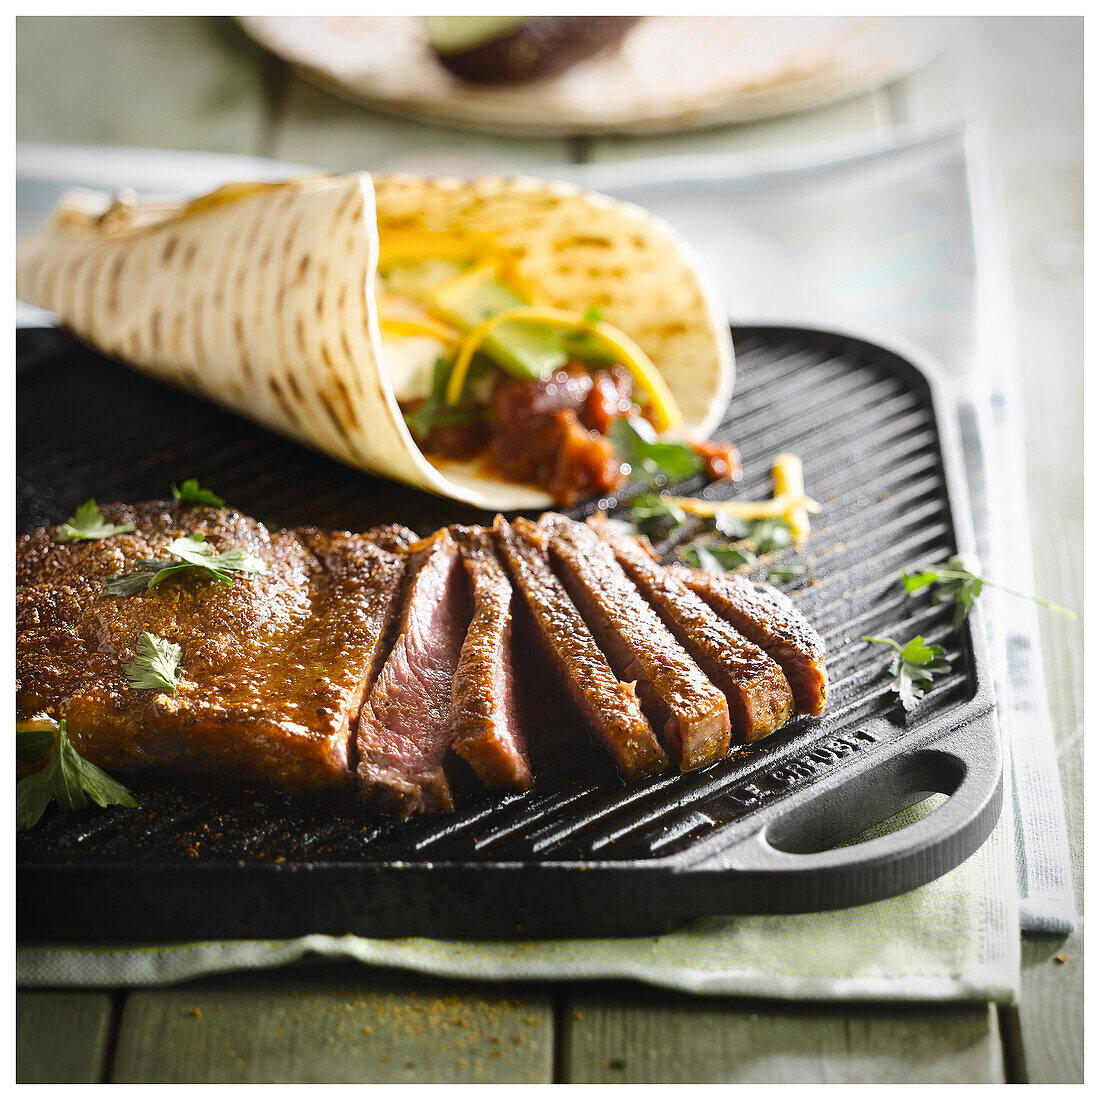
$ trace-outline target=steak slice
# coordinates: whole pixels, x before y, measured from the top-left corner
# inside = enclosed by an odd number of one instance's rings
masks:
[[[381,811],[404,818],[414,812],[442,812],[454,809],[443,764],[451,743],[450,709],[451,689],[468,620],[467,596],[460,556],[452,537],[444,530],[411,549],[394,643],[361,710],[357,734],[359,780],[365,800]]]
[[[793,707],[792,694],[780,666],[760,648],[747,640],[678,577],[657,563],[635,539],[616,535],[605,525],[592,526],[612,548],[622,568],[655,609],[668,628],[715,685],[726,695],[733,731],[747,743],[771,734],[789,718]]]
[[[268,781],[298,789],[353,783],[348,764],[349,732],[369,683],[378,647],[400,586],[405,555],[387,551],[365,536],[305,529],[269,532],[261,523],[230,510],[154,502],[135,506],[109,505],[102,509],[109,523],[134,523],[134,533],[78,543],[61,543],[54,528],[35,530],[17,539],[17,714],[23,718],[40,712],[66,721],[68,735],[80,754],[114,774],[142,770],[225,777],[236,782]],[[104,594],[107,575],[134,572],[140,559],[166,558],[165,547],[173,538],[202,532],[218,552],[241,547],[272,566],[267,574],[237,574],[232,585],[222,585],[190,569],[125,598]],[[180,682],[173,693],[131,689],[124,670],[145,630],[181,647]]]
[[[492,532],[482,527],[455,527],[449,529],[459,549],[472,592],[473,614],[462,646],[451,694],[451,716],[452,744],[456,752],[468,762],[486,787],[526,790],[533,780],[526,755],[526,744],[517,709],[512,630],[512,585],[496,554]]]
[[[567,692],[602,745],[627,779],[658,772],[668,764],[667,757],[642,712],[633,686],[619,682],[581,616],[558,581],[538,547],[517,530],[526,522],[518,519],[515,528],[498,516],[495,525],[498,545],[515,586],[523,596],[537,632]]]
[[[749,640],[761,648],[780,665],[790,685],[795,705],[799,713],[818,715],[824,711],[828,691],[824,641],[803,617],[785,595],[768,585],[757,584],[748,578],[734,574],[723,575],[671,565],[670,570]]]
[[[539,520],[538,529],[547,540],[551,558],[570,596],[582,614],[617,675],[626,682],[634,682],[645,713],[660,734],[667,750],[683,771],[698,768],[722,758],[730,748],[731,724],[726,699],[679,643],[617,563],[613,549],[586,526],[549,513]]]

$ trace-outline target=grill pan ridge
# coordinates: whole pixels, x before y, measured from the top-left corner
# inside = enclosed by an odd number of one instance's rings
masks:
[[[497,797],[459,788],[459,813],[404,822],[366,820],[358,806],[296,800],[279,793],[179,786],[138,788],[141,808],[49,815],[17,840],[17,926],[21,942],[101,941],[339,933],[508,937],[655,934],[712,913],[806,911],[858,904],[905,891],[952,869],[985,841],[1001,809],[1001,758],[979,607],[956,636],[949,608],[906,597],[897,579],[903,568],[970,549],[953,422],[932,369],[856,336],[787,327],[734,328],[739,380],[728,416],[713,437],[736,441],[746,466],[740,485],[688,486],[697,495],[760,498],[770,493],[770,460],[783,450],[802,457],[808,493],[824,505],[805,552],[809,573],[782,585],[827,641],[831,695],[823,717],[795,719],[777,734],[695,774],[663,774],[626,787],[577,730],[563,730],[565,745],[536,764],[536,785],[524,795]],[[18,332],[18,527],[60,522],[83,501],[162,498],[171,483],[193,475],[245,512],[279,525],[306,523],[357,530],[395,519],[426,533],[446,523],[485,522],[485,514],[346,469],[216,407],[128,371],[55,329]],[[886,650],[859,642],[868,632],[905,639],[917,633],[945,647],[951,667],[906,722],[889,692]],[[933,791],[950,796],[936,811],[906,828],[851,847],[841,843]],[[774,555],[777,565],[797,560],[790,550]]]

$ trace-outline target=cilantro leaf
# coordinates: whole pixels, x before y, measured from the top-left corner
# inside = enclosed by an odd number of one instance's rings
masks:
[[[137,807],[137,801],[128,789],[79,755],[67,737],[65,720],[59,723],[54,751],[42,768],[20,780],[17,785],[17,824],[19,828],[31,828],[38,822],[51,801],[56,801],[60,810],[67,811],[86,807],[90,801],[102,807],[109,805]]]
[[[184,570],[199,570],[201,574],[224,585],[232,585],[235,573],[263,574],[270,571],[270,565],[240,547],[218,553],[200,534],[175,539],[166,546],[166,552],[182,560],[162,559],[143,559],[137,562],[137,570],[129,573],[108,575],[105,587],[105,594],[122,597],[127,597],[149,588]]]
[[[679,506],[654,493],[643,493],[631,498],[628,508],[631,523],[635,529],[658,541],[667,537],[679,527],[687,523],[687,515]]]
[[[750,535],[758,554],[763,555],[767,554],[790,545],[792,538],[789,523],[781,517],[777,517],[758,521],[752,525]]]
[[[446,402],[445,393],[452,365],[444,359],[437,360],[434,368],[431,392],[414,410],[402,414],[406,425],[416,438],[425,440],[435,428],[476,424],[489,419],[490,410],[484,407],[469,404],[471,386],[493,368],[490,362],[476,357],[467,374],[459,404],[455,405]]]
[[[174,693],[180,678],[178,667],[182,652],[180,646],[148,632],[143,632],[138,643],[134,660],[122,666],[131,687],[135,690],[151,690]]]
[[[189,478],[182,481],[179,486],[172,484],[171,491],[176,501],[186,505],[199,505],[220,508],[225,506],[225,500],[208,489],[201,488],[196,478]]]
[[[746,547],[714,540],[698,539],[684,545],[678,546],[675,551],[677,557],[695,567],[711,572],[725,573],[756,562],[756,556]]]
[[[703,458],[691,448],[679,443],[659,442],[652,426],[643,417],[615,419],[609,427],[607,434],[622,461],[631,467],[631,481],[652,487],[668,481],[682,481],[698,475],[703,471]]]
[[[805,574],[807,570],[807,566],[803,564],[796,564],[787,566],[770,566],[768,569],[768,578],[769,582],[781,581],[794,579]]]
[[[57,528],[57,540],[63,543],[70,543],[82,541],[105,539],[116,535],[130,533],[135,530],[134,524],[109,525],[93,497],[76,509],[75,513],[68,521]]]
[[[926,643],[918,634],[903,646],[892,639],[879,636],[862,636],[861,640],[875,644],[884,644],[893,648],[897,655],[891,662],[889,670],[894,679],[892,689],[898,696],[903,708],[907,713],[913,710],[927,691],[931,688],[934,675],[950,671],[950,664],[946,659],[944,649],[938,645]]]
[[[979,576],[970,568],[967,559],[957,554],[941,564],[921,567],[919,571],[902,573],[902,582],[908,594],[913,594],[930,587],[932,603],[937,604],[952,603],[956,605],[953,618],[953,628],[958,632],[984,587],[996,588],[1010,595],[1031,600],[1040,606],[1055,611],[1072,619],[1077,619],[1076,613],[1052,601],[1018,592]]]
[[[42,759],[50,750],[54,743],[56,733],[52,727],[47,729],[37,729],[17,730],[16,737],[16,747],[17,761],[21,763],[33,763]]]

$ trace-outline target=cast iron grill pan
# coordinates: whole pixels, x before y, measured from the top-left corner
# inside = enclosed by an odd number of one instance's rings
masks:
[[[368,820],[356,805],[296,800],[277,792],[213,786],[139,786],[140,809],[56,814],[18,837],[18,935],[23,942],[150,940],[356,932],[369,935],[540,936],[653,934],[712,913],[808,911],[858,904],[904,891],[952,869],[985,840],[999,812],[1001,763],[979,620],[956,636],[949,608],[905,597],[897,577],[906,566],[966,549],[953,428],[926,370],[884,348],[841,334],[772,327],[734,329],[739,371],[734,401],[716,438],[736,441],[746,465],[740,485],[688,486],[689,491],[758,499],[770,493],[770,460],[785,449],[803,458],[808,492],[825,505],[802,560],[785,551],[775,561],[809,560],[809,573],[783,585],[827,640],[832,695],[823,718],[794,720],[776,735],[698,773],[661,775],[627,787],[540,683],[527,684],[557,730],[554,749],[534,748],[535,786],[523,796],[492,797],[459,779],[459,813],[400,822]],[[170,389],[97,355],[61,330],[24,330],[18,334],[18,529],[59,522],[91,495],[102,501],[165,497],[171,483],[193,475],[243,511],[277,525],[315,524],[355,530],[397,520],[426,533],[448,522],[488,522],[487,514],[352,471],[190,395]],[[952,666],[906,723],[890,695],[886,650],[858,642],[867,632],[905,639],[917,633],[945,647]],[[906,828],[854,846],[835,846],[934,791],[951,796],[938,810]]]

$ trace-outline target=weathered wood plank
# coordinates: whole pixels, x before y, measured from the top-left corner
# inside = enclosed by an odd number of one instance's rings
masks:
[[[72,1083],[98,1083],[103,1078],[112,1025],[112,999],[106,992],[34,991],[18,991],[16,998],[16,1082],[21,1084]]]
[[[499,170],[513,172],[570,161],[567,139],[521,140],[505,136],[469,132],[385,114],[341,99],[294,75],[290,76],[276,123],[268,155],[333,171],[368,169],[471,173]]]
[[[1083,933],[1079,932],[1064,940],[1046,937],[1024,939],[1022,946],[1022,994],[1020,1004],[1006,1010],[1014,1079],[1030,1083],[1083,1083],[1084,1018],[1083,1013],[1084,966]]]
[[[785,1005],[761,1002],[721,1001],[618,990],[609,994],[581,992],[566,1008],[563,1039],[564,1078],[571,1083],[797,1083],[1002,1082],[1001,1044],[994,1011],[986,1006],[945,1006],[941,1007]]]
[[[276,64],[230,20],[186,17],[58,18],[23,17],[16,20],[17,76],[17,135],[19,140],[180,148],[249,153],[261,152],[269,120],[268,89]]]
[[[315,968],[213,979],[185,987],[132,993],[125,1004],[111,1079],[116,1082],[373,1082],[490,1082],[543,1083],[552,1080],[553,1012],[549,997],[530,988],[445,983],[388,972],[363,975],[346,967]]]

